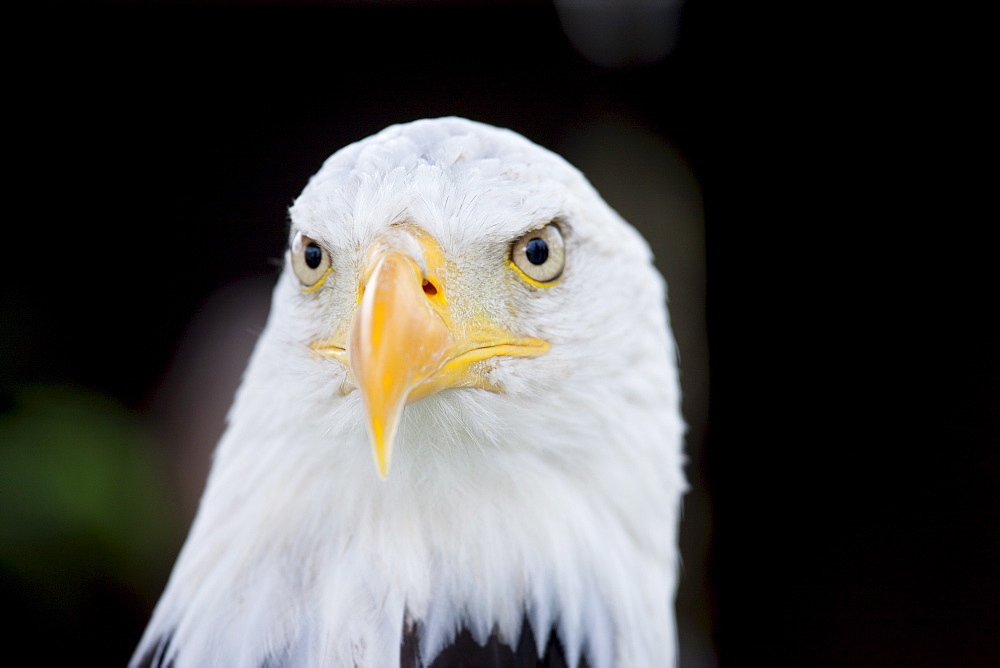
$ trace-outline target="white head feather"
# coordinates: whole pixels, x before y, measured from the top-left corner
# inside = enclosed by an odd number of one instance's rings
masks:
[[[646,244],[565,160],[513,133],[455,117],[394,126],[334,154],[308,184],[291,209],[292,233],[304,232],[328,249],[334,271],[322,290],[305,293],[287,266],[274,291],[271,313],[236,398],[195,523],[135,656],[135,661],[170,637],[160,651],[181,666],[339,665],[397,666],[404,626],[421,631],[420,657],[428,663],[463,625],[482,643],[491,633],[515,643],[527,613],[541,650],[551,628],[557,629],[571,666],[585,656],[590,666],[664,666],[675,659],[675,628],[672,610],[679,558],[676,544],[681,495],[683,432],[674,345],[665,311],[665,289]],[[540,357],[494,357],[489,377],[503,392],[450,388],[407,406],[397,432],[391,474],[384,482],[373,468],[360,393],[340,391],[349,372],[339,361],[315,355],[308,343],[331,334],[357,306],[358,274],[366,248],[391,224],[420,226],[458,269],[450,279],[452,292],[519,335],[545,339],[552,347]],[[516,277],[507,262],[512,240],[553,219],[566,227],[566,267],[561,281],[552,288],[535,288]]]

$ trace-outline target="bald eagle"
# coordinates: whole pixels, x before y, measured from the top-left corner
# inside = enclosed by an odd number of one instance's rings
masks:
[[[649,246],[566,160],[513,132],[458,118],[441,118],[396,125],[332,154],[291,207],[288,250],[267,321],[235,398],[193,526],[130,665],[188,667],[525,665],[610,667],[668,666],[676,660],[674,601],[678,570],[677,531],[684,483],[679,379],[662,278],[653,267]]]

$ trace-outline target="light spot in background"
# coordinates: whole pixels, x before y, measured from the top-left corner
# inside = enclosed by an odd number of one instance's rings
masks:
[[[564,32],[577,49],[592,62],[604,67],[613,68],[629,65],[654,63],[668,57],[675,45],[683,0],[556,0],[555,4]]]
[[[145,409],[169,460],[171,484],[177,489],[179,505],[174,512],[185,527],[192,521],[205,485],[213,452],[225,429],[226,417],[257,339],[266,321],[276,275],[268,273],[223,285],[204,302],[187,326],[176,347],[175,355],[147,402]]]

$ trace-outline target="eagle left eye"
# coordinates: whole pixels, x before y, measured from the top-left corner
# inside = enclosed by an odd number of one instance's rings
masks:
[[[292,268],[304,289],[313,289],[319,286],[330,270],[330,258],[328,253],[314,240],[298,232],[293,240],[290,251]]]
[[[565,264],[564,241],[561,231],[555,223],[551,223],[541,228],[529,232],[514,242],[511,248],[510,262],[531,282],[538,284],[553,284],[561,275]]]

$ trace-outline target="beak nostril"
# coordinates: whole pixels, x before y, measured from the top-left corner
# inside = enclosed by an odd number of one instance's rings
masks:
[[[424,279],[422,283],[422,288],[425,294],[432,297],[436,295],[438,291],[435,285],[431,282],[425,279]]]

